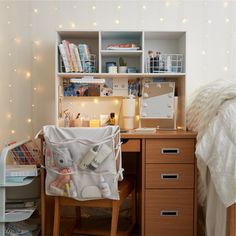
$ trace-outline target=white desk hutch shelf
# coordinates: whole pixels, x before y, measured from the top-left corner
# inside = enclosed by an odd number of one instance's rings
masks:
[[[144,31],[57,31],[56,48],[56,86],[55,90],[56,98],[56,118],[55,123],[61,126],[63,118],[63,111],[68,108],[69,104],[76,103],[76,99],[81,101],[81,97],[77,97],[72,101],[71,97],[64,96],[63,91],[63,80],[73,78],[81,78],[85,76],[92,76],[95,78],[117,78],[120,80],[128,79],[159,78],[166,81],[175,83],[175,97],[177,97],[177,106],[176,127],[186,128],[185,119],[185,86],[186,78],[185,69],[186,47],[186,32],[166,32]],[[95,68],[95,73],[67,72],[66,74],[63,67],[62,58],[58,46],[65,40],[76,45],[83,44],[88,45],[91,54],[94,54],[96,59]],[[122,57],[130,69],[130,73],[107,73],[107,62],[113,62],[119,67],[119,57]],[[116,48],[116,45],[127,45],[132,43],[135,48]],[[150,73],[155,71],[157,68],[159,73]],[[158,57],[158,67],[155,60]],[[156,53],[161,53],[156,58]],[[88,100],[95,97],[87,97]],[[142,125],[146,126],[145,121]],[[172,55],[181,55],[176,57]],[[151,55],[150,51],[154,52]],[[153,67],[150,71],[150,66]],[[155,122],[151,125],[156,125]],[[108,100],[112,98],[107,97]]]

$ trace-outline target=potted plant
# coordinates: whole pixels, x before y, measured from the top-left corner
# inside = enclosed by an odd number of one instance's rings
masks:
[[[119,60],[119,67],[118,72],[121,73],[127,73],[127,62],[124,61],[123,57],[120,57]]]

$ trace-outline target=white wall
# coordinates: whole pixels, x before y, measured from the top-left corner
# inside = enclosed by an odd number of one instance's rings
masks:
[[[187,31],[187,99],[197,87],[211,81],[220,78],[224,79],[236,77],[236,1],[213,0],[209,1],[184,1],[178,0],[154,1],[126,1],[110,0],[104,1],[100,0],[94,1],[86,0],[82,1],[43,1],[0,1],[0,66],[1,70],[0,89],[1,98],[0,103],[0,146],[11,140],[19,140],[35,134],[44,124],[53,124],[55,115],[54,86],[55,71],[54,64],[56,30],[70,29],[79,30],[138,30],[171,31]],[[119,20],[119,24],[116,24],[115,20]]]

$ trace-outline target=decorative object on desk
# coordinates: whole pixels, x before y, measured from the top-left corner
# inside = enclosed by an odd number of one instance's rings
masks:
[[[127,73],[127,62],[125,62],[123,57],[119,57],[119,67],[118,72],[121,73]]]
[[[140,49],[140,47],[133,43],[124,43],[120,44],[112,44],[107,47],[108,50],[136,50]]]
[[[112,66],[116,66],[116,62],[108,62],[104,63],[106,64],[106,73],[109,73],[109,67]]]
[[[118,78],[113,78],[113,96],[124,96],[124,97],[128,96],[128,78],[124,78],[120,79]]]
[[[112,96],[113,94],[113,79],[111,78],[106,78],[105,81],[105,83],[100,86],[100,96]]]
[[[146,71],[148,73],[161,73],[165,72],[174,73],[182,73],[183,71],[183,54],[162,54],[159,52],[153,53],[153,51],[148,51],[148,56],[145,63]]]
[[[110,117],[108,119],[106,123],[108,125],[115,125],[115,113],[111,112],[113,113],[110,113]]]
[[[128,67],[127,69],[127,73],[137,73],[138,72],[136,67]]]
[[[141,82],[140,78],[135,79],[131,78],[129,78],[128,81],[128,92],[129,90],[132,95],[140,97],[141,95]]]
[[[117,66],[109,66],[108,69],[108,73],[115,74],[117,73]]]
[[[143,96],[141,101],[140,114],[140,118],[145,119],[153,119],[157,118],[164,119],[173,119],[175,108],[174,110],[175,104],[174,92],[175,90],[175,83],[173,82],[153,82],[153,80],[149,79],[145,79],[143,82],[143,92],[142,90]]]
[[[122,102],[122,111],[124,127],[122,128],[129,130],[129,129],[133,129],[134,127],[135,108],[135,97],[131,94],[131,90],[130,93],[128,97],[123,99]]]

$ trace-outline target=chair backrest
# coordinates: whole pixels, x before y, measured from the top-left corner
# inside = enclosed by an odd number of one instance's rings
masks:
[[[121,149],[120,145],[120,131],[119,126],[110,126],[98,128],[87,128],[83,127],[73,128],[61,128],[54,126],[44,126],[43,131],[46,145],[45,146],[45,164],[47,172],[46,179],[46,194],[50,195],[71,197],[80,200],[88,200],[104,198],[115,199],[119,199],[118,188],[118,180],[122,179]]]

